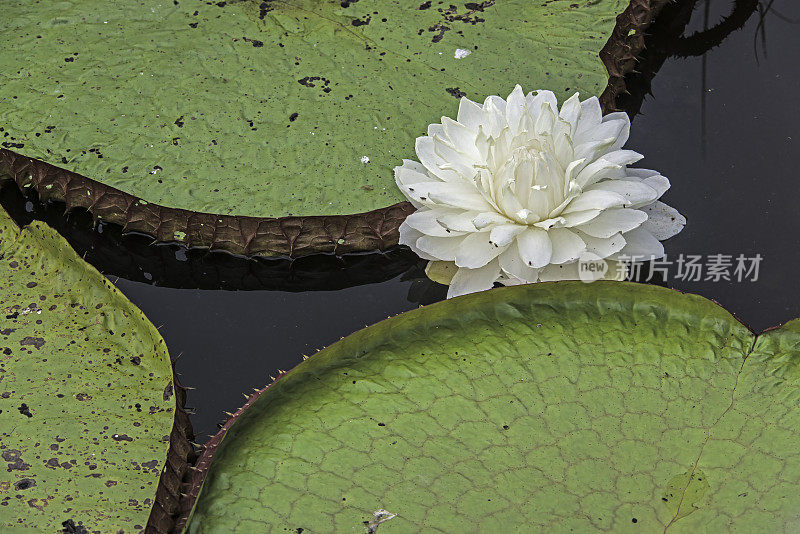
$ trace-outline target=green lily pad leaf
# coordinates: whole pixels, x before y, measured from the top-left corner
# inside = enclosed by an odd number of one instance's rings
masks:
[[[171,363],[162,337],[142,313],[93,268],[83,262],[57,233],[39,222],[20,229],[0,208],[0,459],[0,531],[28,528],[40,532],[53,532],[61,525],[82,527],[91,532],[135,532],[143,530],[156,500],[156,489],[167,461],[176,409]]]
[[[211,464],[189,521],[188,532],[244,531],[337,532],[431,532],[626,531],[634,527],[649,532],[796,531],[800,525],[800,403],[800,321],[757,337],[719,306],[703,298],[656,287],[605,281],[588,284],[564,282],[504,288],[457,298],[406,313],[351,335],[305,361],[248,402],[249,407],[233,419],[211,458],[203,458],[199,466]]]
[[[641,48],[641,39],[626,30],[646,26],[661,0],[631,10],[616,33],[616,16],[629,8],[628,0],[485,1],[454,5],[421,2],[416,5],[391,1],[292,0],[283,2],[250,0],[113,3],[91,0],[72,4],[15,2],[4,10],[5,26],[0,33],[0,68],[6,74],[0,92],[4,148],[28,158],[18,159],[6,154],[4,166],[19,182],[35,183],[40,194],[89,208],[101,218],[158,234],[159,239],[218,246],[236,251],[283,254],[374,249],[397,241],[397,226],[411,209],[395,186],[392,167],[415,155],[414,140],[443,115],[455,116],[461,95],[481,101],[490,94],[506,95],[519,82],[528,90],[549,88],[563,98],[579,90],[586,96],[602,94],[609,81],[609,64],[616,79],[633,67],[634,56]],[[607,45],[605,65],[598,54]],[[43,168],[28,157],[55,166]],[[325,222],[310,216],[333,216]]]

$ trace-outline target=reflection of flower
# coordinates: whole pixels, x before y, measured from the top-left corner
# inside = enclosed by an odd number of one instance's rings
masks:
[[[636,152],[621,149],[629,137],[630,121],[625,113],[602,114],[597,97],[580,102],[577,93],[560,108],[552,91],[524,94],[518,85],[506,100],[490,95],[482,106],[462,97],[456,122],[444,116],[441,123],[428,126],[428,136],[417,138],[416,150],[420,163],[408,160],[395,169],[396,183],[417,209],[400,227],[400,241],[425,259],[452,262],[458,267],[449,287],[448,297],[488,289],[497,281],[507,284],[578,278],[578,261],[583,255],[612,260],[622,255],[653,259],[664,256],[662,241],[681,231],[686,220],[674,209],[657,201],[671,184],[656,171],[626,168],[643,157]]]

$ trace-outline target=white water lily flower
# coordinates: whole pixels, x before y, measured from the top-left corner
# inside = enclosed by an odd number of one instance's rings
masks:
[[[400,241],[426,260],[452,262],[458,267],[450,284],[448,297],[488,289],[497,281],[506,285],[578,278],[578,260],[584,255],[614,261],[624,256],[645,260],[664,256],[662,241],[678,233],[687,222],[676,210],[658,201],[671,184],[656,171],[627,168],[644,157],[634,151],[621,149],[629,137],[630,121],[626,113],[611,113],[603,117],[598,99],[593,97],[581,102],[577,93],[562,104],[560,111],[554,93],[547,91],[524,94],[519,84],[506,100],[492,95],[481,105],[462,97],[456,121],[443,116],[440,124],[429,125],[428,135],[415,140],[419,162],[408,160],[395,169],[396,184],[417,209],[400,227]]]

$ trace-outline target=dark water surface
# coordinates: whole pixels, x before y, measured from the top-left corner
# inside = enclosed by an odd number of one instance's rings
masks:
[[[658,170],[671,179],[672,188],[663,198],[688,218],[686,230],[664,244],[670,261],[679,259],[679,255],[732,255],[733,264],[738,255],[763,257],[757,282],[703,280],[698,282],[676,279],[676,264],[670,267],[669,286],[715,299],[757,332],[800,315],[800,209],[800,171],[795,162],[800,150],[800,103],[796,98],[800,90],[800,3],[790,0],[777,0],[763,3],[744,26],[702,57],[668,59],[653,81],[653,97],[645,102],[641,114],[634,119],[630,147],[646,155],[642,164]],[[733,1],[712,0],[708,16],[710,27],[730,12]],[[689,31],[702,30],[707,15],[702,1],[693,14]]]
[[[668,286],[715,299],[758,332],[800,315],[800,288],[795,274],[800,263],[800,213],[797,207],[800,175],[794,159],[800,146],[800,106],[795,95],[800,94],[800,4],[791,0],[755,1],[701,0],[692,14],[686,34],[713,27],[734,9],[732,18],[700,39],[660,39],[656,30],[649,46],[650,61],[642,63],[642,71],[656,68],[669,54],[699,54],[705,45],[722,40],[719,46],[698,57],[668,57],[651,82],[653,97],[646,98],[634,120],[629,147],[646,155],[642,165],[659,170],[673,182],[664,200],[685,215],[690,223],[682,233],[665,243],[668,263],[662,264]],[[408,251],[396,250],[382,255],[312,259],[288,262],[246,260],[167,246],[150,246],[142,236],[120,237],[118,230],[103,226],[94,232],[86,231],[86,214],[71,215],[66,221],[58,212],[25,201],[15,190],[2,192],[2,203],[21,220],[33,217],[46,219],[68,237],[75,248],[112,280],[160,329],[173,357],[181,356],[177,364],[182,384],[193,388],[187,404],[197,412],[192,418],[199,443],[215,432],[226,411],[233,411],[245,401],[241,394],[266,384],[278,369],[290,369],[307,355],[371,323],[444,297],[444,288],[425,280],[418,260]],[[686,280],[677,269],[682,255],[685,262],[694,254],[703,268],[698,281]],[[661,22],[665,36],[685,22],[690,10],[675,5],[670,13],[672,24]],[[752,268],[752,258],[761,255],[758,278],[751,272],[737,282],[737,256]],[[631,79],[634,95],[624,103],[629,112],[639,108],[641,83]],[[713,260],[730,281],[707,270]],[[743,24],[742,28],[726,36],[727,30]],[[646,71],[639,81],[651,78]]]

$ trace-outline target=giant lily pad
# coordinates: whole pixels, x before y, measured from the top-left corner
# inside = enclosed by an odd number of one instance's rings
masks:
[[[180,483],[180,449],[186,455],[188,443],[172,430],[177,410],[171,365],[162,337],[144,315],[94,269],[83,262],[57,233],[39,222],[21,229],[0,208],[0,453],[3,469],[0,478],[0,531],[28,528],[40,532],[52,532],[62,524],[73,531],[119,532],[141,532],[155,508],[153,532],[163,532]],[[163,472],[165,478],[161,496],[155,493]],[[168,456],[174,463],[166,467]]]
[[[458,298],[400,315],[357,333],[316,354],[249,401],[249,408],[236,414],[215,452],[188,526],[188,532],[247,531],[302,532],[466,532],[591,531],[768,532],[797,530],[800,526],[800,403],[800,321],[756,337],[725,310],[703,298],[656,287],[614,282],[561,282],[504,288]]]
[[[398,225],[411,209],[394,186],[392,167],[414,154],[414,139],[445,114],[454,115],[461,95],[480,100],[491,94],[505,94],[518,82],[530,89],[550,88],[562,97],[576,92],[600,95],[609,110],[623,74],[631,69],[652,15],[665,1],[619,0],[482,1],[455,5],[426,1],[413,5],[387,0],[270,0],[106,2],[93,0],[72,3],[14,2],[4,7],[4,25],[0,30],[1,68],[5,76],[0,91],[0,125],[4,130],[0,167],[21,185],[35,185],[42,198],[66,200],[69,206],[84,206],[99,217],[164,240],[266,255],[296,255],[324,251],[345,252],[383,248],[396,242]]]

